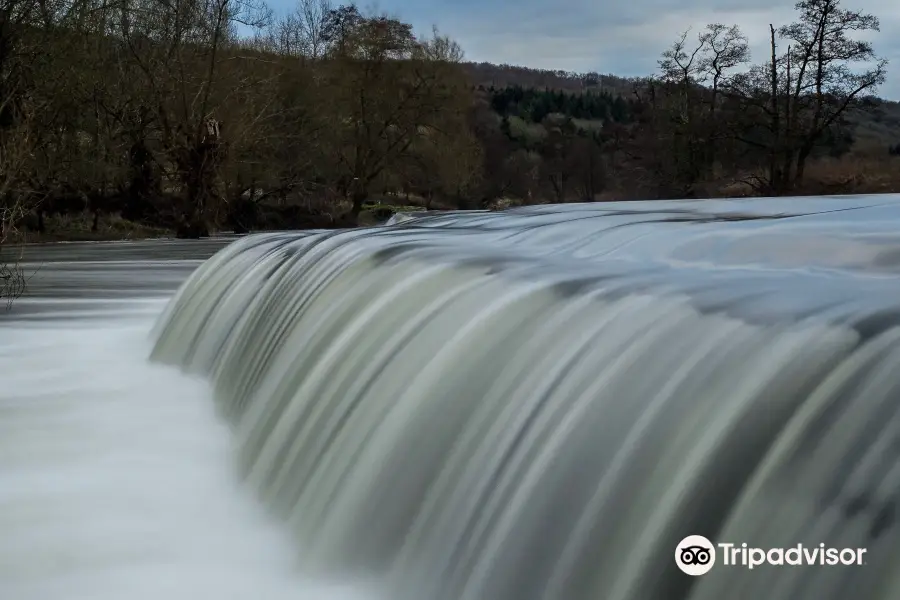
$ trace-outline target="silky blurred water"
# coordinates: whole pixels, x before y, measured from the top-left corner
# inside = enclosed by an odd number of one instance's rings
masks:
[[[893,572],[900,549],[895,509],[899,495],[897,393],[900,388],[900,197],[874,197],[552,205],[489,213],[429,215],[371,230],[265,234],[237,241],[193,273],[160,319],[153,359],[208,378],[223,415],[233,424],[243,471],[250,486],[305,549],[304,568],[327,573],[364,574],[381,583],[392,600],[793,600],[894,599],[899,593]],[[697,581],[681,572],[672,557],[681,539],[695,535],[767,549],[820,544],[837,548],[868,548],[868,563],[856,568],[715,568]]]
[[[898,393],[900,386],[900,197],[833,198],[544,206],[506,212],[431,215],[371,230],[267,234],[246,238],[208,260],[228,239],[39,246],[25,252],[30,294],[0,316],[0,600],[223,600],[581,600],[791,600],[896,599],[900,533],[894,510],[900,496]],[[696,580],[677,570],[672,551],[687,534],[769,548],[798,544],[869,548],[862,568],[718,569]]]
[[[298,576],[295,549],[281,527],[268,520],[252,497],[242,489],[233,469],[232,440],[227,426],[217,418],[207,384],[148,362],[148,332],[176,286],[204,259],[226,242],[162,242],[147,243],[69,244],[27,248],[24,267],[32,277],[30,294],[0,316],[0,599],[7,600],[219,600],[342,599],[355,597],[347,584],[312,583]]]

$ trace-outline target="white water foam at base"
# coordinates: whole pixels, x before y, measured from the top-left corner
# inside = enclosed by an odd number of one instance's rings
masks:
[[[167,368],[146,363],[151,318],[113,321],[92,321],[93,329],[69,320],[63,329],[57,321],[42,327],[3,326],[0,330],[0,591],[2,600],[282,600],[347,600],[364,596],[353,585],[311,583],[298,575],[295,550],[287,534],[267,517],[237,482],[228,427],[217,418],[207,385]]]

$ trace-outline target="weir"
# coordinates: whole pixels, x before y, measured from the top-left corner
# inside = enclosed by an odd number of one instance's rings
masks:
[[[242,474],[264,503],[296,536],[305,570],[370,581],[384,597],[405,600],[661,600],[897,598],[900,587],[895,567],[900,547],[894,513],[900,487],[900,229],[900,198],[847,198],[542,206],[496,213],[454,213],[398,219],[388,226],[349,231],[257,234],[235,241],[202,265],[179,290],[158,324],[153,358],[207,378],[238,442]],[[702,577],[684,576],[673,559],[677,543],[689,534],[762,548],[809,546],[868,548],[864,566],[716,568]]]

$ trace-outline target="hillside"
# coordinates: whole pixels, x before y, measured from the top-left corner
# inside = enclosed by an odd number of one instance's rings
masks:
[[[852,111],[848,117],[850,121],[854,126],[854,133],[856,140],[856,151],[860,154],[876,155],[883,152],[886,148],[900,144],[900,102],[877,99],[872,99],[872,106],[867,107],[865,111]]]
[[[611,74],[579,73],[545,70],[516,66],[469,62],[462,64],[467,76],[474,86],[485,89],[493,88],[498,89],[517,87],[539,91],[548,90],[577,94],[602,92],[631,99],[634,95],[635,86],[640,84],[641,80],[619,77]],[[855,140],[854,149],[856,154],[876,155],[886,152],[888,148],[900,144],[900,102],[885,100],[876,97],[869,99],[865,110],[857,110],[848,112],[848,120],[852,125]]]
[[[475,86],[502,88],[517,86],[525,88],[544,89],[569,92],[596,91],[604,90],[617,95],[630,95],[633,91],[634,80],[623,78],[608,74],[603,75],[596,73],[578,73],[533,69],[515,66],[467,62],[462,65],[467,75]]]

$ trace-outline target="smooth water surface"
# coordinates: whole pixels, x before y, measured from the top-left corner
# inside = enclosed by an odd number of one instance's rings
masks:
[[[32,275],[31,293],[0,317],[0,597],[4,600],[252,600],[345,599],[354,596],[339,585],[312,584],[298,576],[294,550],[286,534],[265,517],[252,497],[240,489],[233,465],[232,439],[226,425],[217,417],[207,384],[146,361],[150,348],[148,333],[167,299],[186,276],[225,242],[144,242],[37,246],[27,248],[25,269]]]
[[[886,196],[545,206],[505,212],[431,215],[369,230],[262,234],[241,239],[207,260],[225,241],[60,245],[31,249],[32,291],[0,322],[0,598],[17,600],[169,598],[389,598],[393,600],[894,600],[899,592],[900,529],[896,519],[900,480],[900,198]],[[770,549],[795,545],[868,548],[865,566],[715,569],[699,579],[682,574],[672,558],[678,541],[690,534]]]
[[[371,230],[258,235],[236,242],[193,273],[161,320],[153,358],[210,379],[223,414],[234,427],[242,471],[250,486],[304,548],[304,568],[320,572],[371,577],[387,586],[387,596],[402,600],[759,600],[894,599],[900,591],[894,568],[900,553],[895,507],[900,495],[898,395],[900,388],[900,210],[897,197],[885,196],[539,206],[505,212],[430,215]],[[867,548],[866,565],[735,568],[720,565],[697,580],[682,573],[673,559],[679,540],[697,534],[722,542],[765,549],[794,547]]]

